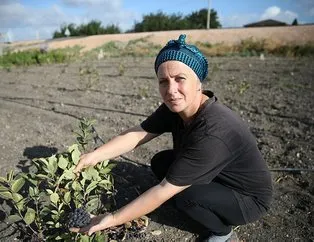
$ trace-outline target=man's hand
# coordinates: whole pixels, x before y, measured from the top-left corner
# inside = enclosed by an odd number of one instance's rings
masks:
[[[105,215],[99,215],[97,216],[91,215],[91,222],[88,226],[81,228],[70,228],[71,233],[72,232],[88,234],[89,236],[93,234],[95,232],[103,230],[110,227],[114,224],[114,216],[111,214],[107,214]]]
[[[73,171],[74,173],[78,173],[82,171],[81,170],[90,166],[94,166],[100,161],[96,154],[95,150],[94,152],[89,153],[81,155],[80,158],[79,162]]]

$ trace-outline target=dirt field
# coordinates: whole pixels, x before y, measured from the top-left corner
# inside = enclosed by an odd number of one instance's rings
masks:
[[[258,41],[267,40],[272,46],[281,45],[301,45],[309,42],[314,43],[314,25],[300,25],[298,26],[272,27],[246,28],[214,29],[204,30],[184,30],[162,31],[152,32],[134,33],[120,34],[98,35],[83,37],[78,37],[55,39],[45,41],[41,40],[36,41],[16,42],[5,46],[13,49],[22,50],[45,46],[51,49],[55,49],[75,46],[75,45],[83,47],[82,52],[87,51],[101,46],[105,43],[112,41],[128,42],[132,40],[137,40],[143,38],[152,43],[163,46],[171,39],[177,39],[180,34],[185,33],[187,36],[187,42],[192,43],[203,42],[203,43],[231,45],[238,44],[244,40],[251,39]]]
[[[214,91],[219,100],[240,114],[250,127],[270,168],[301,168],[305,171],[285,172],[272,171],[275,193],[271,209],[265,217],[252,224],[235,228],[242,241],[314,241],[314,173],[307,170],[314,169],[314,65],[313,59],[302,58],[298,59],[267,57],[264,61],[256,57],[248,58],[209,58],[210,67],[209,82],[205,83],[205,88]],[[1,151],[0,164],[1,175],[13,168],[18,170],[32,157],[47,156],[56,151],[62,151],[75,142],[72,132],[77,123],[77,118],[90,117],[97,119],[96,131],[105,141],[124,129],[138,124],[160,104],[160,100],[153,68],[153,58],[109,58],[100,61],[13,69],[9,71],[0,70],[0,147]],[[124,204],[156,183],[147,165],[151,157],[158,151],[171,147],[170,135],[165,135],[125,155],[126,157],[143,165],[137,165],[122,158],[116,172],[116,186],[118,190],[118,205]],[[151,221],[142,241],[195,241],[200,227],[179,213],[172,207],[170,202],[148,215]],[[2,222],[0,226],[0,241],[14,241],[16,234]],[[81,68],[93,68],[99,74],[99,80],[92,80],[88,74],[80,75]],[[154,235],[150,232],[160,229],[161,235]],[[125,73],[118,72],[122,62]]]

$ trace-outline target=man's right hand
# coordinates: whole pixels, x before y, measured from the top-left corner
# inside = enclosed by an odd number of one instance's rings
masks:
[[[82,171],[81,170],[90,166],[95,166],[99,161],[96,155],[95,151],[93,152],[84,154],[80,156],[80,158],[79,162],[73,171],[74,173],[78,173]]]

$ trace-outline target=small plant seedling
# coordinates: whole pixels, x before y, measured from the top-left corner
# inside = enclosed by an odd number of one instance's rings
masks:
[[[96,214],[105,213],[111,205],[102,202],[106,196],[106,201],[110,201],[110,197],[114,194],[114,182],[110,171],[116,164],[105,160],[93,167],[89,167],[82,171],[79,176],[73,173],[74,168],[78,164],[81,152],[79,147],[86,148],[91,138],[92,126],[93,122],[86,119],[82,119],[79,126],[80,132],[78,132],[78,144],[73,144],[64,152],[45,158],[39,158],[32,160],[32,172],[27,173],[21,172],[15,174],[12,170],[4,177],[0,177],[0,194],[1,198],[5,199],[11,210],[6,212],[6,222],[14,226],[22,233],[25,239],[40,241],[93,241],[97,236],[98,241],[105,241],[106,234],[101,233],[97,233],[90,237],[80,234],[73,233],[66,229],[70,226],[83,226],[91,222],[88,213]]]

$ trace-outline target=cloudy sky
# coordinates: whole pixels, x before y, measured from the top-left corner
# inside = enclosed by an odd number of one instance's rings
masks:
[[[6,41],[32,40],[35,39],[47,39],[51,38],[54,31],[59,29],[62,24],[69,23],[74,23],[78,25],[83,23],[87,23],[93,19],[101,21],[104,26],[111,24],[117,25],[124,31],[132,28],[135,22],[141,21],[143,15],[151,13],[155,13],[160,10],[167,14],[178,13],[186,15],[204,8],[208,8],[208,0],[160,0],[156,1],[142,0],[37,0],[0,0],[0,32],[2,35],[1,42]],[[245,24],[269,18],[285,22],[290,24],[296,17],[299,23],[314,23],[314,0],[265,0],[261,1],[245,0],[232,1],[230,0],[210,0],[210,7],[216,10],[223,28],[234,27],[241,27]]]

